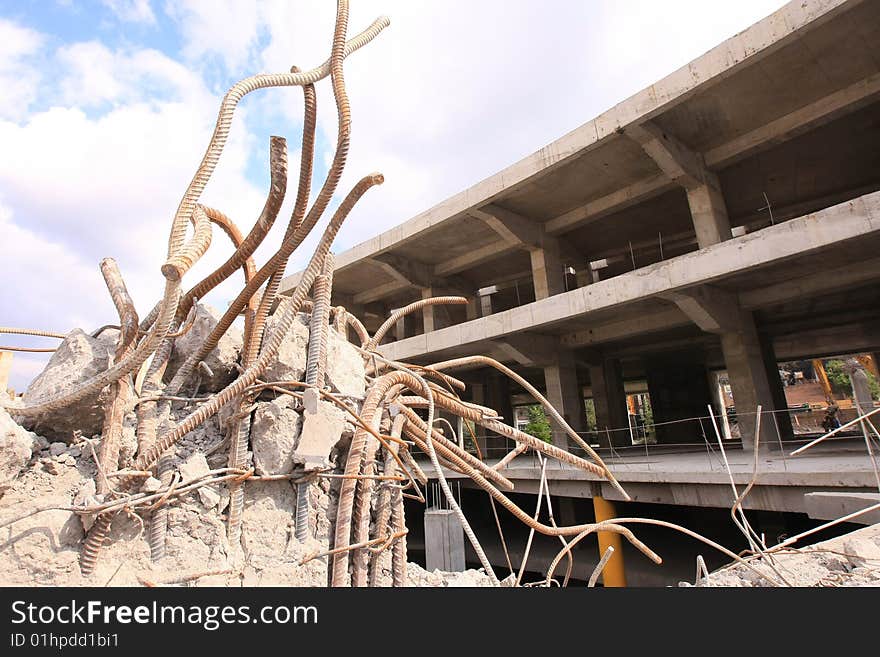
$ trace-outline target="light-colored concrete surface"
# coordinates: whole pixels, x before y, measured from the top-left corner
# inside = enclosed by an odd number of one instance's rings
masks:
[[[821,492],[808,493],[804,496],[807,514],[812,518],[824,520],[832,520],[852,514],[880,503],[880,493]],[[861,524],[869,524],[880,523],[880,508],[857,517],[852,521]]]
[[[645,453],[636,448],[621,450],[626,456],[606,456],[606,463],[634,501],[649,503],[702,507],[730,508],[734,501],[730,481],[731,475],[740,493],[753,477],[753,453],[728,448],[726,454],[730,475],[717,445],[701,452]],[[874,471],[867,453],[839,449],[792,457],[778,452],[760,455],[755,485],[743,504],[746,509],[807,513],[810,503],[806,494],[831,492],[857,496],[876,488]],[[546,469],[551,493],[563,497],[592,498],[591,484],[598,478],[567,465],[549,461]],[[517,492],[536,494],[542,468],[532,455],[516,457],[503,472],[514,484]],[[604,498],[619,501],[623,498],[608,484],[603,482],[600,487]],[[429,462],[422,467],[429,476],[434,476]],[[457,473],[445,471],[448,478],[459,478]]]
[[[850,240],[872,236],[880,233],[880,191],[829,208],[687,254],[663,261],[614,278],[475,320],[382,346],[383,355],[396,360],[404,360],[528,330],[541,330],[576,317],[699,285],[704,285],[735,274],[782,263],[791,258],[845,244]]]
[[[433,508],[425,511],[424,517],[426,570],[431,571],[437,569],[447,572],[460,572],[465,570],[465,555],[463,530],[458,518],[452,510]]]

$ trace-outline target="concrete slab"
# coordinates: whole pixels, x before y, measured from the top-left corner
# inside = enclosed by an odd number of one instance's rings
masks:
[[[825,520],[833,520],[856,512],[860,510],[880,503],[880,493],[828,492],[815,492],[804,495],[807,513],[810,518]],[[871,525],[880,522],[880,508],[857,517],[852,521],[861,524]]]

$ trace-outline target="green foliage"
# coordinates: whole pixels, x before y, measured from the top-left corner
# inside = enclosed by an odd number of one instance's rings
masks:
[[[824,366],[832,391],[835,395],[839,395],[847,397],[852,397],[852,387],[850,379],[844,367],[844,361],[833,359],[824,361]],[[880,384],[872,373],[866,371],[873,400],[880,399]]]
[[[587,429],[594,431],[598,431],[596,419],[595,407],[593,399],[585,399],[585,409],[587,424]]]
[[[543,441],[548,443],[552,442],[552,432],[550,424],[543,409],[540,405],[533,405],[528,407],[528,415],[529,421],[524,430],[527,433]]]

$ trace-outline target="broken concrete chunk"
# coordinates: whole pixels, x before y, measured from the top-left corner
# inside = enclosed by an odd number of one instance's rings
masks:
[[[255,472],[260,475],[269,475],[286,474],[292,471],[294,461],[293,456],[295,447],[299,439],[302,426],[302,415],[291,407],[295,401],[293,397],[285,395],[270,402],[261,402],[257,406],[252,425],[251,434]]]
[[[853,536],[846,539],[844,542],[842,551],[845,552],[850,563],[855,567],[865,567],[880,568],[880,545],[873,539]]]
[[[4,409],[0,408],[0,483],[9,481],[16,477],[26,466],[31,457],[36,437],[33,433],[27,431],[17,424]]]
[[[45,368],[31,383],[23,397],[23,401],[26,406],[45,401],[73,391],[80,384],[108,368],[110,356],[115,350],[116,331],[104,331],[99,338],[94,338],[79,329],[73,329],[53,354]],[[27,428],[47,437],[63,441],[71,441],[75,430],[79,430],[86,435],[100,433],[103,423],[103,411],[100,393],[96,392],[71,405],[36,416],[24,418],[21,423]]]
[[[62,442],[52,442],[49,446],[49,451],[50,455],[55,456],[59,456],[67,452],[67,445]]]
[[[317,412],[313,413],[306,411],[303,415],[303,427],[293,457],[294,463],[305,465],[307,470],[328,466],[330,453],[341,437],[346,423],[345,413],[334,404],[324,401],[319,401],[317,407]]]
[[[90,506],[98,503],[96,496],[96,485],[95,480],[90,478],[82,482],[75,495],[73,501],[73,506]],[[83,530],[87,532],[93,524],[96,518],[96,514],[80,514]]]
[[[309,338],[308,316],[300,313],[293,322],[284,339],[281,343],[276,358],[267,368],[263,377],[268,381],[284,381],[289,380],[300,381],[304,379]],[[267,319],[267,332],[273,332],[278,324],[278,318],[275,314]]]
[[[204,455],[200,453],[194,453],[185,460],[179,467],[180,475],[184,481],[189,481],[205,475],[211,470]],[[202,504],[209,510],[215,508],[220,502],[220,495],[215,485],[206,485],[197,489],[198,496]]]
[[[342,394],[358,398],[363,398],[365,391],[365,371],[363,358],[353,345],[331,327],[328,334],[328,342],[326,376],[328,385],[334,390]]]
[[[210,371],[210,375],[201,368],[198,375],[201,379],[200,391],[217,392],[230,383],[238,375],[237,365],[243,342],[242,332],[233,325],[220,340],[216,348],[207,355],[204,361]],[[185,361],[192,354],[203,344],[222,316],[218,311],[206,304],[196,304],[195,315],[192,326],[185,334],[175,339],[174,347],[165,378],[167,382]]]
[[[145,479],[141,487],[141,492],[148,493],[154,493],[158,491],[162,486],[161,481],[156,478],[151,476]]]

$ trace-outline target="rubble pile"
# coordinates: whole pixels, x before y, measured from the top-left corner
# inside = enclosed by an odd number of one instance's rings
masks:
[[[712,573],[701,581],[700,585],[715,587],[764,587],[770,585],[768,580],[759,574],[765,572],[772,576],[778,572],[791,586],[804,587],[880,587],[880,524],[874,524],[841,536],[798,549],[787,549],[750,561],[758,573],[739,564],[733,564]]]
[[[348,1],[339,0],[330,57],[312,70],[256,75],[236,83],[222,99],[214,134],[172,220],[166,260],[160,265],[164,294],[145,316],[129,295],[119,265],[110,257],[99,264],[119,321],[88,334],[78,328],[67,334],[48,364],[20,399],[3,400],[0,515],[1,583],[165,584],[178,583],[363,586],[479,583],[481,576],[407,575],[405,495],[424,502],[422,487],[428,480],[412,456],[417,449],[429,457],[440,484],[491,584],[499,582],[445,479],[444,467],[464,474],[535,531],[575,536],[586,527],[554,528],[536,521],[504,495],[514,484],[433,423],[437,408],[610,482],[629,499],[602,460],[535,388],[501,363],[481,356],[420,367],[385,360],[380,353],[384,336],[401,319],[430,305],[467,304],[465,297],[426,298],[396,311],[372,333],[344,307],[331,307],[334,267],[330,248],[340,228],[365,193],[385,180],[378,172],[361,177],[332,213],[289,297],[279,293],[289,259],[327,212],[345,167],[351,142],[351,117],[343,65],[346,58],[372,41],[390,23],[384,16],[348,40]],[[293,209],[279,249],[259,268],[252,257],[275,223],[289,188],[287,140],[269,138],[270,187],[259,217],[246,235],[221,211],[199,202],[222,154],[239,101],[254,90],[283,86],[301,87],[305,104],[298,182]],[[461,400],[467,386],[447,371],[476,363],[494,367],[523,386],[587,456],[579,456],[506,425],[495,410]],[[338,121],[336,150],[326,177],[311,200],[316,124],[316,82],[330,78]],[[219,227],[232,242],[233,252],[221,266],[193,285],[187,274],[212,245],[212,227]],[[222,313],[202,303],[206,294],[240,271],[246,283]],[[620,533],[656,562],[660,559],[624,527],[609,522],[601,529]],[[11,329],[17,332],[56,336],[36,329]]]

